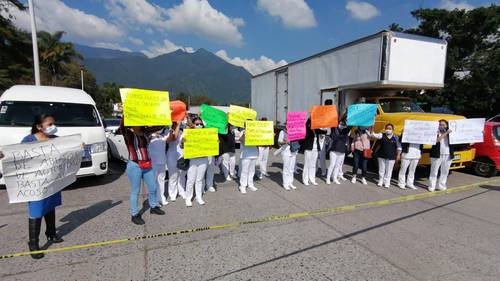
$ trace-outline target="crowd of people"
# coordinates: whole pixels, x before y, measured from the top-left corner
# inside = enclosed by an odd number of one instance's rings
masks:
[[[170,127],[130,127],[120,126],[129,154],[126,171],[130,184],[130,204],[131,220],[134,224],[141,225],[145,223],[141,216],[139,205],[139,195],[143,182],[148,190],[148,202],[151,214],[162,215],[166,213],[160,208],[182,197],[187,207],[191,207],[193,198],[199,205],[204,205],[203,194],[207,192],[215,192],[214,175],[218,168],[225,180],[238,182],[238,189],[242,194],[259,189],[253,184],[257,165],[259,169],[257,176],[261,179],[270,175],[267,172],[270,146],[257,147],[245,145],[245,129],[227,124],[227,134],[219,134],[219,156],[184,159],[184,147],[185,141],[183,132],[186,128],[193,129],[200,129],[205,127],[203,120],[199,117],[191,119],[187,117],[182,120],[175,120]],[[366,185],[367,164],[372,155],[371,140],[376,139],[381,142],[376,153],[378,161],[378,186],[390,187],[393,168],[397,160],[401,161],[398,179],[398,187],[402,189],[416,189],[414,185],[415,171],[422,152],[422,145],[402,142],[394,132],[393,124],[386,124],[384,133],[374,133],[371,128],[347,126],[345,118],[339,121],[338,127],[318,129],[311,129],[311,120],[306,121],[306,137],[299,141],[289,141],[286,127],[279,132],[278,141],[279,148],[274,151],[275,156],[280,154],[283,162],[282,175],[282,187],[286,190],[296,190],[294,175],[298,172],[296,158],[300,150],[304,152],[302,175],[303,186],[317,185],[317,163],[319,162],[320,174],[328,185],[347,180],[343,171],[344,158],[352,152],[353,164],[351,183],[355,184],[358,180],[358,170],[361,169],[360,183]],[[61,204],[61,193],[58,192],[45,199],[28,203],[29,223],[29,251],[39,251],[39,236],[43,217],[47,225],[45,234],[50,242],[59,243],[64,241],[55,232],[55,208]],[[449,129],[447,120],[440,120],[435,145],[430,149],[431,164],[428,191],[445,190],[453,153],[453,146],[449,144]],[[30,134],[23,139],[22,143],[41,141],[56,137],[57,130],[55,118],[51,115],[40,115],[35,118]],[[36,259],[43,258],[43,253],[31,254]],[[237,144],[241,144],[237,158]],[[325,155],[329,155],[329,166]]]

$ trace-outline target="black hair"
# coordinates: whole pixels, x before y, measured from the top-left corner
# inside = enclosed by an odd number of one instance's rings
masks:
[[[392,129],[394,129],[394,125],[391,123],[389,123],[385,125],[386,130],[388,126],[391,126]]]
[[[446,123],[446,126],[448,129],[449,125],[449,124],[447,120],[443,119],[442,119],[438,121],[439,123],[442,122]]]
[[[38,126],[41,126],[44,121],[48,118],[52,118],[55,119],[53,115],[49,114],[41,114],[35,116],[31,129],[31,134],[33,135],[39,132]]]
[[[196,121],[201,121],[201,122],[204,128],[204,125],[203,120],[199,117],[194,117],[192,120],[193,126]]]

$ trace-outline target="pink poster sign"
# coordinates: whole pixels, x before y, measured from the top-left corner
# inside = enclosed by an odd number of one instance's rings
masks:
[[[287,115],[287,123],[286,128],[287,126],[288,140],[290,141],[301,140],[305,138],[306,134],[306,126],[307,112],[303,111],[305,112],[288,112]]]

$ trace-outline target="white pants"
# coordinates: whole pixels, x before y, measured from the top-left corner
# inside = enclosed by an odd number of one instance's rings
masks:
[[[255,173],[255,167],[257,160],[258,159],[252,158],[242,158],[241,161],[241,165],[240,186],[241,188],[252,187],[254,186],[253,180]]]
[[[235,170],[236,158],[235,153],[224,153],[222,156],[223,159],[222,164],[222,168],[224,176],[227,180],[228,176],[235,177],[236,175]]]
[[[283,187],[289,187],[294,184],[293,183],[294,177],[294,173],[296,161],[296,155],[295,153],[291,154],[282,153],[283,165]]]
[[[379,172],[379,176],[378,185],[382,185],[389,186],[391,181],[392,173],[395,162],[396,161],[378,157]]]
[[[304,155],[305,160],[304,163],[304,167],[302,176],[304,185],[309,183],[309,181],[313,182],[316,182],[316,168],[318,156],[318,151],[316,150],[305,150]]]
[[[208,157],[208,163],[206,173],[206,187],[207,189],[214,186],[214,180],[215,164],[216,160],[214,156],[210,156],[212,157]]]
[[[259,166],[260,176],[262,176],[265,174],[267,174],[267,170],[269,151],[269,147],[259,147],[259,155],[258,162]]]
[[[154,164],[153,168],[154,170],[157,187],[157,199],[158,203],[162,204],[166,203],[165,190],[165,181],[166,173],[165,164]]]
[[[414,183],[415,171],[419,161],[419,159],[403,159],[402,158],[399,172],[398,183],[399,186],[403,186],[413,187]],[[408,175],[406,179],[406,172],[408,169]]]
[[[333,179],[334,180],[338,180],[338,177],[343,175],[342,171],[342,167],[344,162],[345,157],[345,153],[338,152],[334,151],[330,151],[329,156],[330,154],[330,164],[328,168],[327,176],[327,180]]]
[[[326,176],[327,174],[326,156],[327,154],[326,149],[327,151],[326,144],[324,144],[322,149],[320,150],[319,155],[319,162],[322,176]]]
[[[440,158],[431,158],[431,170],[429,180],[431,189],[435,189],[436,187],[436,183],[438,172],[439,171],[440,171],[439,182],[439,188],[442,189],[446,189],[447,178],[449,173],[450,165],[451,167],[452,160],[449,155],[441,155]]]
[[[177,158],[173,157],[167,155],[167,166],[169,175],[168,184],[168,190],[169,196],[171,200],[175,200],[179,194],[183,199],[186,195],[185,193],[186,175],[186,171],[181,170],[177,168]]]
[[[190,163],[189,168],[187,172],[186,195],[186,200],[191,200],[193,196],[193,186],[195,189],[196,197],[200,199],[202,198],[203,186],[205,174],[207,169],[208,161],[207,157],[196,158],[190,159]]]

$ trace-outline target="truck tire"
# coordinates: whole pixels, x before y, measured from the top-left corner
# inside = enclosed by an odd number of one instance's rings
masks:
[[[497,172],[496,167],[494,162],[489,159],[485,157],[481,157],[474,160],[474,163],[473,168],[475,173],[480,176],[485,177],[491,177],[495,176]]]

